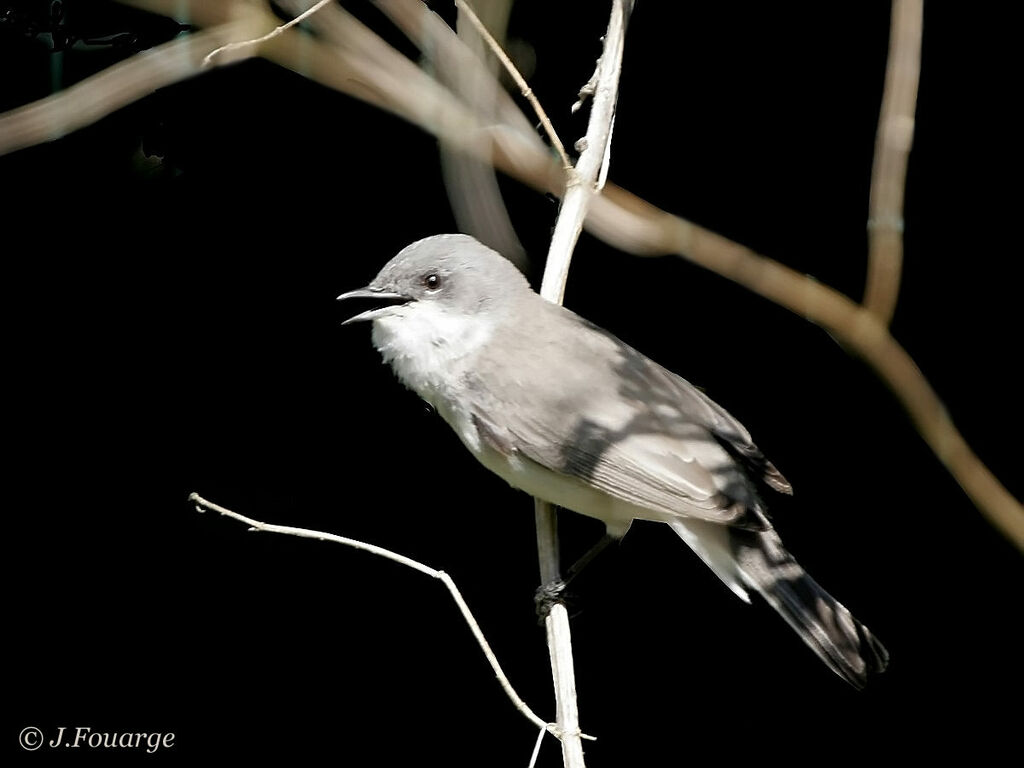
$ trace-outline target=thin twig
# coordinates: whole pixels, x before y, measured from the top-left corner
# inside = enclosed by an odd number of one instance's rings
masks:
[[[903,204],[909,152],[913,141],[917,92],[919,80],[923,17],[923,0],[894,0],[892,7],[890,42],[884,90],[877,133],[871,184],[868,227],[869,242],[868,273],[863,304],[885,325],[891,321],[897,302],[903,259]]]
[[[580,89],[578,93],[578,100],[571,106],[571,113],[574,114],[582,108],[585,103],[593,94],[595,90],[598,76],[600,69],[600,57],[596,63],[594,72],[585,84]]]
[[[559,156],[567,172],[571,171],[573,166],[550,120],[533,91],[515,65],[490,33],[469,4],[464,0],[455,0],[456,6],[464,13],[516,83],[522,94],[526,98],[537,115],[553,147]]]
[[[215,58],[231,51],[235,51],[249,47],[253,47],[277,37],[290,28],[300,23],[330,3],[335,0],[320,0],[299,15],[282,25],[278,26],[269,32],[257,38],[229,43],[209,53],[203,60],[203,67],[210,66]]]
[[[546,733],[546,729],[541,729],[538,734],[531,756],[531,758],[527,768],[535,768],[540,749],[543,742],[543,739]]]
[[[544,731],[560,737],[560,728],[555,724],[547,723],[536,715],[515,692],[485,638],[479,626],[452,579],[443,571],[436,570],[417,561],[384,548],[349,538],[314,530],[266,523],[246,516],[209,501],[194,492],[187,497],[200,512],[211,510],[249,525],[251,530],[276,533],[337,543],[383,557],[442,581],[450,593],[482,650],[503,689],[516,708],[533,723]]]
[[[479,69],[480,58],[477,53],[464,43],[445,21],[429,10],[422,0],[373,0],[374,4],[406,35],[437,68],[459,70]],[[532,121],[527,118],[516,102],[488,68],[475,81],[474,86],[484,91],[476,96],[486,96],[488,104],[496,103],[495,110],[481,117],[485,125],[493,125],[496,119],[505,129],[514,131],[525,139],[545,150],[545,156],[550,152],[537,135]],[[398,53],[390,48],[391,57]]]

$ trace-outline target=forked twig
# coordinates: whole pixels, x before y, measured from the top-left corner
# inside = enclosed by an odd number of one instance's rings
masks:
[[[448,590],[473,634],[504,691],[516,708],[536,726],[560,738],[560,729],[556,724],[548,723],[538,717],[518,695],[509,682],[464,599],[454,582],[447,573],[432,568],[412,559],[381,547],[345,537],[316,530],[271,524],[248,517],[210,501],[193,492],[188,498],[200,512],[209,510],[249,525],[251,530],[275,533],[337,543],[383,557],[441,581]]]

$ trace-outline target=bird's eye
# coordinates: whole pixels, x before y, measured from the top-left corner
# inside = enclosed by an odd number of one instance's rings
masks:
[[[429,273],[423,277],[422,282],[425,287],[429,290],[434,291],[438,290],[441,286],[442,282],[441,277],[435,273]]]

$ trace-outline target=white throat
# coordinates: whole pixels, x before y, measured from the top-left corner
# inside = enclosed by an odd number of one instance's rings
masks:
[[[448,311],[436,304],[417,302],[399,307],[373,321],[372,342],[403,383],[440,411],[447,410],[446,394],[450,389],[458,387],[464,368],[493,335],[494,321],[482,315],[470,316]]]

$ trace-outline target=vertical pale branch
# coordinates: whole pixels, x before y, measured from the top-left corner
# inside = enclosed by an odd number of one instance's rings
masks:
[[[923,0],[893,0],[888,60],[876,141],[870,193],[868,273],[863,304],[886,325],[891,321],[897,301],[903,260],[903,207],[908,159],[914,135],[916,102],[919,78],[923,17]]]
[[[540,294],[545,298],[556,303],[562,303],[572,253],[582,228],[591,197],[594,193],[608,146],[617,98],[618,82],[623,50],[626,20],[632,5],[631,0],[614,0],[603,52],[598,65],[597,78],[586,135],[580,144],[582,150],[574,171],[570,174],[549,250]]]
[[[564,768],[581,768],[585,767],[580,731],[575,682],[575,676],[568,611],[563,603],[557,602],[551,605],[545,619],[545,624],[556,702],[556,723],[559,729]],[[558,581],[560,573],[557,538],[557,518],[553,505],[535,497],[535,515],[537,530],[538,554],[542,585]]]
[[[596,86],[587,131],[575,169],[569,171],[566,189],[550,246],[540,293],[546,300],[561,304],[573,250],[581,231],[591,197],[595,192],[605,156],[610,150],[608,144],[615,110],[627,15],[627,0],[613,0],[611,13],[598,70]],[[563,762],[568,768],[585,765],[580,737],[568,612],[563,604],[555,603],[545,618],[556,696],[557,723],[562,731]],[[558,578],[557,521],[553,506],[537,498],[534,502],[542,583],[550,583]]]

